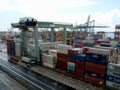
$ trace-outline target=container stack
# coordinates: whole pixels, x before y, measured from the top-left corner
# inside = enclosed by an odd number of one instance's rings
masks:
[[[15,42],[13,40],[11,43],[11,55],[14,55],[15,57]]]
[[[107,86],[120,90],[120,64],[109,63],[108,65],[107,72],[106,82],[106,86]]]
[[[59,53],[68,54],[68,49],[72,49],[72,46],[71,45],[59,44],[57,46],[57,50]]]
[[[57,68],[58,68],[62,70],[67,71],[67,64],[68,58],[67,54],[57,52]]]
[[[55,57],[55,62],[57,62],[57,50],[52,49],[50,50],[49,51],[49,55],[51,55]]]
[[[79,42],[74,42],[73,45],[74,47],[78,48],[81,47],[79,48],[85,47],[85,43]]]
[[[28,44],[27,51],[29,56],[36,57],[35,49],[35,45],[33,44]]]
[[[84,77],[84,62],[85,54],[78,54],[76,57],[76,76],[80,77]]]
[[[20,57],[21,55],[21,43],[15,43],[15,52],[16,56]]]
[[[107,47],[111,47],[111,44],[109,43],[101,43],[100,46]]]
[[[108,62],[108,57],[110,52],[111,51],[102,49],[94,48],[89,48],[89,52],[87,54],[86,52],[85,63],[85,79],[90,80],[96,82],[100,84],[105,84],[105,79],[106,81],[105,77],[106,79],[106,70]]]
[[[56,64],[55,57],[51,55],[44,54],[43,57],[43,65],[50,68],[54,69],[56,66]]]
[[[11,39],[7,39],[7,51],[8,55],[11,55],[12,47],[11,49],[11,44],[12,40]]]
[[[31,44],[30,47],[30,54],[32,57],[36,57],[35,47],[36,46]]]
[[[82,65],[83,67],[83,63],[81,64],[80,60],[85,60],[83,58],[81,59],[82,56],[81,56],[83,52],[83,49],[81,48],[72,48],[74,49],[69,49],[68,52],[68,56],[67,69],[68,72],[74,75],[76,75],[76,72],[79,77],[78,73],[79,75],[82,68],[82,67],[78,65]]]
[[[69,45],[59,44],[58,43],[57,52],[57,68],[58,68],[62,70],[67,71],[67,67],[68,57],[68,49],[71,49],[73,47]]]
[[[76,64],[75,66],[76,62],[76,55],[78,54],[78,50],[76,49],[77,50],[73,49],[69,49],[68,52],[68,58],[67,67],[67,71],[72,74],[75,75],[75,70]]]

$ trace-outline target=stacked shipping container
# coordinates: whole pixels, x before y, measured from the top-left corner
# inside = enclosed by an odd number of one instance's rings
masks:
[[[75,70],[76,64],[75,66],[76,62],[76,55],[78,54],[78,50],[70,49],[68,51],[68,56],[67,69],[68,72],[75,75]]]
[[[93,81],[101,84],[105,84],[106,74],[106,69],[108,62],[108,56],[110,51],[106,50],[99,49],[95,48],[89,48],[89,52],[87,54],[86,52],[85,65],[85,79]],[[101,52],[101,50],[103,51],[105,52]]]
[[[58,50],[57,55],[57,67],[61,69],[62,70],[63,70],[67,71],[67,67],[68,57],[68,49],[71,49],[73,47],[69,45],[59,44],[58,43],[57,52]]]
[[[119,90],[120,90],[120,64],[109,63],[107,69],[108,67],[107,72],[106,85],[107,86],[115,88]]]
[[[15,57],[15,42],[13,40],[9,39],[7,39],[7,53],[10,55],[14,55]]]
[[[41,44],[44,46],[41,46],[43,50],[46,48],[45,52],[49,50],[49,55],[47,54],[43,54],[43,65],[54,69],[56,66],[56,62],[57,64],[57,68],[58,68],[76,76],[85,78],[85,79],[96,82],[101,84],[105,84],[106,82],[106,86],[112,87],[118,89],[120,89],[120,64],[115,64],[109,63],[109,64],[107,63],[111,61],[111,56],[116,56],[118,59],[118,49],[115,49],[110,47],[106,47],[96,46],[95,48],[85,47],[83,49],[81,48],[77,48],[73,49],[72,46],[68,45],[58,44],[59,43],[52,44],[54,43],[50,44],[46,43],[48,44]],[[18,56],[20,57],[21,55],[21,44],[19,43],[13,42],[13,40],[9,40],[11,39],[7,40],[7,52],[9,55]],[[33,45],[29,45],[29,54],[33,56],[34,57],[36,56],[34,50],[35,52],[35,46]],[[57,48],[57,50],[50,50],[48,49],[52,47],[53,48]],[[107,72],[107,76],[106,74]],[[112,59],[113,61],[113,58]]]
[[[76,76],[80,77],[84,77],[84,60],[85,54],[80,54],[76,56]]]

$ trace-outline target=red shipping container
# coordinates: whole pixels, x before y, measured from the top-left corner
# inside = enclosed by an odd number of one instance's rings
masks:
[[[11,39],[7,39],[7,53],[10,54],[11,54],[11,44],[12,40]]]
[[[96,40],[95,42],[96,44],[107,43],[111,43],[108,41],[102,41]]]
[[[76,76],[80,77],[84,77],[84,61],[76,61]]]
[[[100,84],[105,84],[105,80],[104,80],[94,77],[87,75],[85,75],[85,79],[88,80],[99,83]]]
[[[70,62],[76,63],[76,60],[74,59],[68,59],[69,63]]]
[[[57,58],[57,61],[67,62],[68,60],[69,59],[61,58]]]
[[[68,61],[68,57],[67,54],[57,53],[57,61],[67,62]]]
[[[84,61],[77,61],[76,59],[76,68],[83,69],[84,69]]]
[[[85,62],[85,70],[88,71],[94,72],[98,74],[105,74],[106,72],[106,66],[92,63],[88,62]]]
[[[83,43],[75,43],[72,45],[79,47],[84,47],[86,45]]]
[[[57,53],[57,58],[66,59],[68,59],[68,55],[66,54],[61,53]]]
[[[84,53],[87,53],[89,51],[89,47],[84,47],[83,50]]]
[[[67,62],[59,61],[57,61],[57,68],[59,68],[59,69],[67,71]]]
[[[83,78],[84,76],[84,70],[82,70],[76,69],[76,76],[81,77]]]
[[[70,49],[68,50],[68,54],[78,54],[78,50],[74,50]]]

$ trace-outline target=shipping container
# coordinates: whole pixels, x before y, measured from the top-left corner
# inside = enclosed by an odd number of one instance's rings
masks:
[[[120,84],[115,83],[107,80],[106,82],[106,86],[114,88],[120,90]]]
[[[67,64],[67,71],[72,74],[75,74],[75,63],[68,61]]]
[[[101,84],[105,84],[105,80],[94,77],[89,75],[86,75],[84,76],[86,80],[91,80],[89,81],[95,82]]]
[[[120,77],[113,76],[111,75],[107,75],[106,80],[119,84],[120,84]]]
[[[67,62],[61,61],[62,60],[57,60],[57,68],[58,68],[62,70],[67,71]]]
[[[82,60],[78,61],[77,59],[76,64],[76,76],[80,77],[84,77],[84,61]]]
[[[107,66],[93,63],[87,62],[85,62],[85,70],[88,71],[94,72],[100,74],[106,74],[106,72]]]

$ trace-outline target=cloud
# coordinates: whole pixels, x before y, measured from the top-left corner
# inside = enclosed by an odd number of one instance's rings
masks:
[[[120,9],[115,9],[104,12],[99,11],[97,12],[91,12],[93,13],[87,12],[74,12],[73,14],[72,10],[70,13],[71,8],[79,8],[77,9],[83,8],[87,8],[92,7],[96,5],[97,5],[96,0],[1,0],[0,7],[0,13],[11,11],[15,13],[16,12],[18,12],[22,14],[20,15],[24,15],[33,17],[40,21],[52,21],[67,22],[80,24],[81,23],[85,23],[87,20],[88,15],[91,14],[91,20],[94,20],[101,24],[106,25],[112,26],[111,31],[114,28],[115,24],[120,23]],[[60,12],[60,10],[64,10],[64,12]],[[67,10],[69,10],[69,13],[67,13]],[[18,18],[16,17],[20,18],[17,16],[14,17]]]
[[[49,16],[49,15],[51,16],[56,15],[59,11],[59,9],[70,8],[81,7],[85,7],[90,6],[95,4],[95,2],[91,0],[83,0],[85,1],[81,0],[11,0],[13,1],[9,0],[2,0],[0,4],[1,7],[0,8],[1,11],[7,11],[11,10],[18,11],[27,15],[35,16],[39,17],[40,16],[44,17],[45,16]]]

